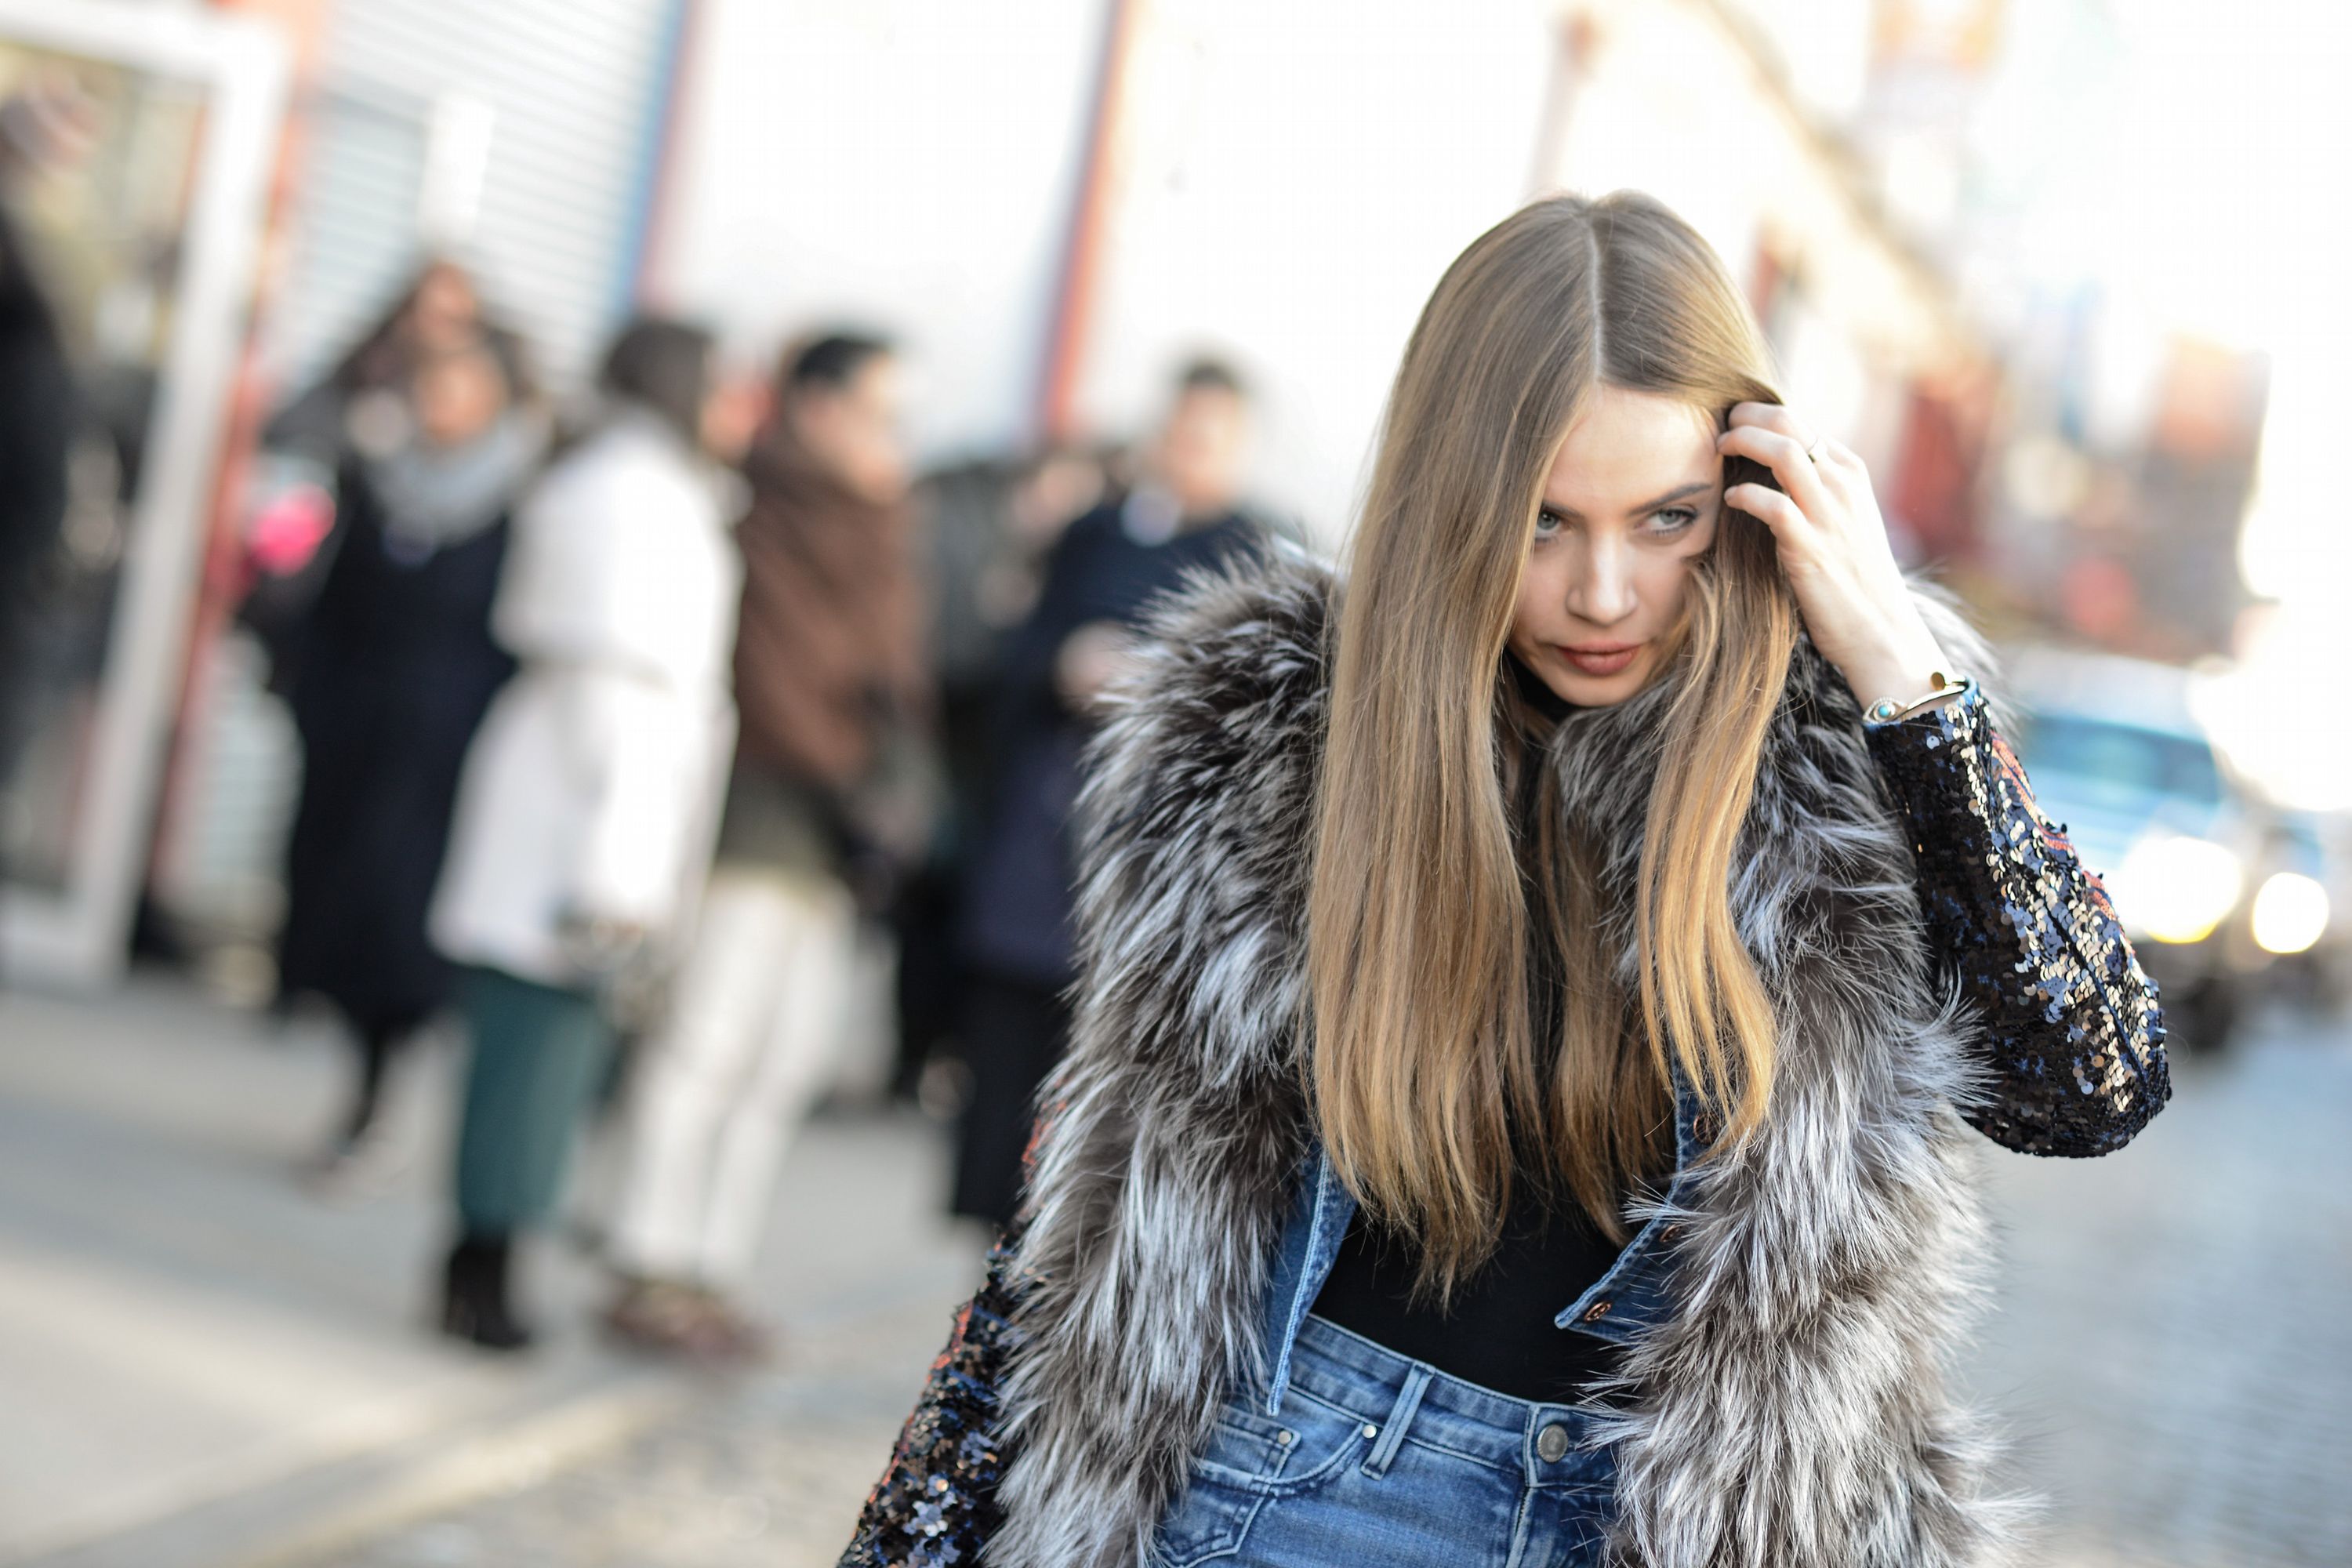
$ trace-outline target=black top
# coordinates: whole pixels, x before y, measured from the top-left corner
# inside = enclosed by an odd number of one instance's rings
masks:
[[[1490,1261],[1461,1286],[1445,1310],[1412,1300],[1418,1256],[1407,1241],[1374,1227],[1359,1210],[1313,1309],[1318,1316],[1398,1352],[1459,1378],[1514,1397],[1558,1403],[1580,1398],[1582,1387],[1612,1369],[1620,1347],[1580,1331],[1555,1327],[1554,1319],[1613,1266],[1622,1248],[1601,1233],[1573,1199],[1548,1192],[1538,1177],[1522,1168],[1515,1181],[1501,1242]]]

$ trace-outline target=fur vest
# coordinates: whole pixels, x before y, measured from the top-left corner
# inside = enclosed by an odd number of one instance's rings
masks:
[[[1099,742],[1085,804],[1081,979],[1072,1049],[1047,1090],[1018,1267],[1023,1287],[1003,1395],[1003,1522],[986,1556],[1003,1568],[1097,1568],[1138,1563],[1232,1386],[1265,1379],[1262,1297],[1311,1129],[1300,1086],[1305,904],[1313,793],[1328,703],[1331,576],[1295,557],[1195,584],[1161,614],[1152,651]],[[1631,1346],[1623,1368],[1638,1396],[1614,1421],[1621,1446],[1616,1561],[1658,1568],[1936,1568],[2008,1562],[2017,1506],[1988,1493],[1988,1442],[1948,1397],[1942,1363],[1969,1307],[1987,1240],[1959,1101],[1980,1091],[1959,1006],[1935,984],[1920,928],[1911,851],[1867,752],[1857,703],[1836,671],[1803,643],[1767,737],[1732,884],[1733,912],[1781,1020],[1780,1064],[1768,1125],[1689,1184],[1672,1317]],[[1629,904],[1670,677],[1620,706],[1569,714],[1547,751],[1570,827],[1604,847],[1609,937],[1634,974]],[[1985,647],[1944,600],[1922,590],[1922,610],[1955,665],[1990,675]]]

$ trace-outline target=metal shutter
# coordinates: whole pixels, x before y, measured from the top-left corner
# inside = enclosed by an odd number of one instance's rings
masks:
[[[677,0],[501,0],[496,5],[450,5],[446,0],[334,0],[311,98],[290,276],[273,312],[269,358],[282,385],[298,385],[324,367],[384,306],[425,245],[419,219],[436,118],[457,101],[488,106],[489,132],[472,223],[450,248],[476,270],[491,306],[528,337],[541,371],[559,385],[576,384],[626,305]]]

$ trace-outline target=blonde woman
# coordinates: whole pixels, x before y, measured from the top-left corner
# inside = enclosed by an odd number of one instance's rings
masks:
[[[1198,586],[1162,614],[1158,645],[1092,759],[1075,1038],[1046,1097],[1023,1214],[957,1326],[844,1562],[1074,1568],[1117,1564],[1653,1564],[1659,1568],[1885,1568],[2000,1562],[2011,1552],[2015,1510],[1988,1479],[1989,1448],[1940,1376],[1984,1247],[1969,1126],[2025,1152],[2095,1155],[2126,1142],[2169,1096],[2158,1004],[2095,879],[2037,808],[1996,724],[1988,651],[1945,602],[1898,574],[1863,464],[1777,400],[1758,330],[1717,257],[1656,202],[1627,195],[1533,204],[1475,241],[1441,280],[1406,349],[1344,578],[1289,560]]]

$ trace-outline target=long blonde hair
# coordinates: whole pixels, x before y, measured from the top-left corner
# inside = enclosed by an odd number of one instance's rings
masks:
[[[1738,400],[1776,401],[1761,335],[1720,262],[1695,231],[1654,199],[1622,192],[1599,201],[1561,195],[1526,206],[1472,243],[1442,279],[1414,329],[1392,388],[1369,496],[1353,537],[1339,626],[1328,745],[1319,783],[1307,936],[1312,1037],[1306,1072],[1320,1130],[1338,1171],[1371,1216],[1418,1241],[1422,1287],[1444,1298],[1497,1243],[1513,1177],[1513,1128],[1607,1235],[1622,1239],[1624,1195],[1654,1170],[1671,1107],[1670,1056],[1723,1121],[1727,1145],[1751,1131],[1765,1113],[1774,1066],[1775,1017],[1728,910],[1728,866],[1800,625],[1764,525],[1728,510],[1691,578],[1638,870],[1639,1009],[1622,993],[1601,943],[1595,847],[1552,841],[1556,801],[1542,802],[1529,898],[1500,776],[1510,744],[1503,657],[1542,490],[1570,425],[1596,385],[1669,395],[1723,416]],[[1538,1053],[1530,1010],[1530,960],[1555,961],[1565,987],[1557,1054]]]

